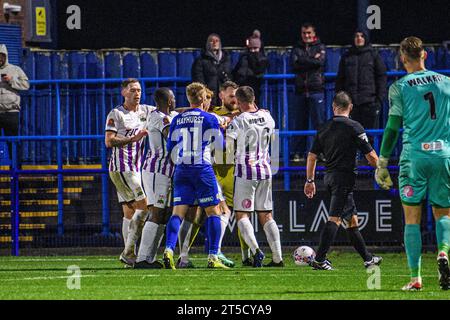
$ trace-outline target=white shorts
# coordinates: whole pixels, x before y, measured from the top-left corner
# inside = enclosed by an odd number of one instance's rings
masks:
[[[131,172],[133,171],[125,172],[120,172],[110,171],[109,173],[110,177],[116,188],[118,197],[119,203],[128,203],[134,201],[138,201],[142,200],[146,198],[141,182],[141,174],[137,172]]]
[[[234,192],[234,210],[237,211],[249,212],[258,211],[272,211],[273,207],[272,198],[272,179],[260,180],[249,180],[238,177],[235,177]]]
[[[171,178],[168,177],[159,173],[154,173],[143,171],[142,174],[142,184],[144,188],[145,193],[147,196],[147,205],[152,205],[155,207],[163,209],[169,207],[171,203],[170,199],[171,193]]]

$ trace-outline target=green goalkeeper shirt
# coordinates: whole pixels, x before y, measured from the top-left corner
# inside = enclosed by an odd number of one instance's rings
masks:
[[[443,158],[450,157],[450,78],[432,71],[425,70],[411,73],[403,77],[392,84],[389,90],[389,102],[390,106],[389,115],[402,117],[404,130],[403,135],[403,143],[402,158],[423,158],[436,157]]]

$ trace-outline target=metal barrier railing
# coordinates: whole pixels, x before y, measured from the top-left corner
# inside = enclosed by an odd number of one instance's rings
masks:
[[[63,208],[64,202],[63,196],[64,190],[63,179],[63,175],[93,174],[100,174],[102,183],[102,235],[106,236],[110,234],[110,216],[109,195],[108,191],[109,183],[107,149],[104,143],[104,135],[93,135],[89,136],[32,136],[0,137],[0,141],[12,143],[12,164],[8,170],[0,170],[0,175],[9,175],[11,178],[10,184],[11,194],[11,225],[12,255],[16,256],[19,255],[19,175],[46,175],[48,174],[57,175],[57,198],[58,210],[57,234],[61,236],[64,234],[64,212]],[[50,169],[26,170],[19,168],[17,155],[18,145],[22,141],[56,141],[57,165],[57,169]],[[86,140],[99,141],[101,145],[101,169],[63,169],[62,146],[63,141],[79,141]],[[315,135],[316,131],[281,131],[279,134],[283,147],[283,167],[279,167],[279,171],[283,173],[285,190],[290,190],[290,173],[294,171],[300,171],[305,170],[305,167],[289,167],[288,142],[289,138],[293,136],[310,136]],[[374,136],[376,147],[379,143],[378,140],[384,130],[368,130],[368,134]],[[358,169],[368,170],[370,167],[361,167]],[[325,168],[318,167],[319,172]]]
[[[102,174],[102,234],[108,234],[110,225],[109,220],[109,201],[108,186],[109,182],[107,164],[107,151],[103,142],[104,134],[94,135],[62,135],[61,121],[56,121],[56,135],[44,136],[34,136],[0,137],[0,142],[5,141],[12,143],[12,162],[10,170],[0,170],[0,174],[11,175],[11,193],[12,255],[19,255],[19,175],[52,174],[56,174],[58,178],[58,234],[64,234],[63,213],[63,175],[86,174]],[[57,169],[53,170],[22,170],[18,167],[17,150],[17,144],[21,141],[57,141],[56,155]],[[294,78],[294,74],[286,74],[287,66],[285,61],[284,66],[285,74],[277,75],[268,75],[264,77],[266,83],[264,95],[267,99],[268,82],[282,80],[282,119],[279,123],[281,129],[280,136],[282,140],[283,160],[284,167],[280,168],[284,176],[284,186],[286,190],[290,190],[290,177],[289,173],[295,170],[304,170],[304,167],[289,167],[289,138],[293,136],[309,136],[314,135],[315,131],[287,131],[288,107],[288,86],[287,81]],[[100,160],[102,169],[63,169],[62,141],[78,141],[102,141],[100,149]],[[106,114],[105,84],[112,83],[120,83],[124,79],[89,79],[67,80],[30,80],[31,86],[46,85],[55,86],[56,102],[56,119],[61,119],[61,84],[93,84],[102,85],[103,95],[101,102],[100,118],[104,121]],[[157,85],[161,82],[173,82],[175,87],[180,83],[188,82],[191,78],[173,77],[162,77],[158,78],[139,78],[144,94],[143,98],[145,102],[145,88],[147,82],[153,82]],[[384,130],[367,130],[368,134],[374,136],[374,149],[379,150],[380,138]],[[387,72],[389,77],[403,76],[405,72]],[[332,80],[337,74],[333,73],[325,73],[325,79]],[[450,75],[450,70],[438,70],[437,72]]]
[[[58,209],[58,218],[57,229],[58,235],[63,235],[64,231],[64,226],[63,219],[64,215],[63,208],[64,203],[63,194],[64,190],[63,183],[63,175],[92,174],[101,174],[102,178],[102,235],[108,235],[110,226],[108,185],[109,183],[107,157],[107,150],[104,142],[104,135],[95,135],[91,136],[28,136],[6,137],[0,137],[0,141],[4,141],[12,143],[12,164],[9,170],[0,170],[0,175],[10,175],[11,179],[10,185],[11,191],[11,227],[12,255],[19,256],[19,175],[33,175],[56,174],[58,185],[57,197]],[[19,168],[17,156],[17,144],[23,141],[56,141],[57,145],[57,169],[39,170],[23,170]],[[68,140],[76,141],[81,140],[97,140],[101,141],[101,169],[63,169],[62,148],[62,142]]]

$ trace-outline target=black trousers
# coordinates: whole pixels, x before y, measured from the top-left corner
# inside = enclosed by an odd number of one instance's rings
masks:
[[[350,115],[352,119],[358,122],[366,129],[379,129],[379,117],[381,106],[378,102],[372,102],[374,103],[369,103],[357,105],[354,105],[352,111]]]
[[[330,216],[343,218],[342,219],[348,221],[352,218],[352,216],[357,214],[356,206],[353,197],[353,190],[355,183],[355,179],[356,177],[354,173],[332,172],[327,172],[324,178],[324,181],[329,193],[331,194],[330,212]]]
[[[7,112],[5,113],[0,113],[0,129],[3,129],[5,137],[6,136],[15,136],[19,135],[19,112]],[[9,156],[12,161],[12,143],[8,142],[8,146]],[[20,152],[19,143],[17,150],[18,150],[17,159],[20,160],[21,153]],[[20,163],[20,161],[17,162]]]

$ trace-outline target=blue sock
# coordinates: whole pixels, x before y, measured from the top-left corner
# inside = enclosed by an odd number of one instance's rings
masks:
[[[178,237],[178,234],[182,220],[180,217],[176,215],[172,215],[167,224],[166,229],[166,248],[170,248],[173,252],[175,249]]]
[[[211,254],[217,255],[219,250],[219,245],[221,234],[221,221],[219,216],[217,216],[213,215],[213,216],[208,217],[207,222],[208,238],[209,246],[208,253]]]

